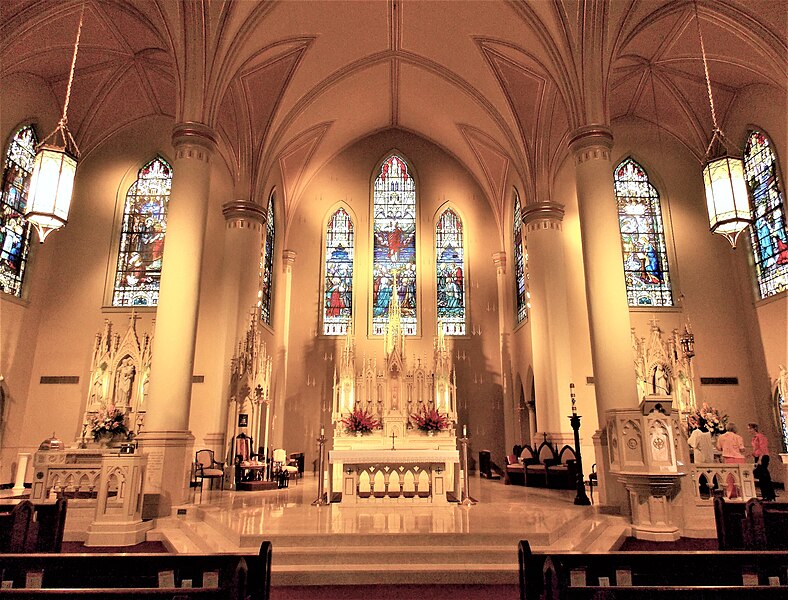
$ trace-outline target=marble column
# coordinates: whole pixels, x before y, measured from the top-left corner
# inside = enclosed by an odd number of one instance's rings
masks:
[[[525,205],[522,209],[522,218],[528,245],[531,306],[530,314],[532,333],[534,381],[537,401],[535,406],[540,433],[546,433],[549,439],[560,448],[565,444],[574,445],[573,434],[567,417],[571,414],[570,388],[571,376],[571,336],[566,298],[567,294],[562,224],[564,213],[564,206],[551,202],[539,202]],[[537,434],[536,442],[542,437]]]
[[[506,279],[506,254],[503,250],[492,254],[492,259],[496,269],[498,309],[499,346],[504,424],[504,441],[506,452],[510,452],[513,445],[521,443],[520,432],[516,430],[519,424],[517,403],[514,397],[513,387],[511,383],[511,359],[509,347],[510,341],[506,326],[506,315],[510,314],[507,301],[511,296]]]
[[[222,283],[224,319],[226,326],[224,350],[218,357],[222,362],[220,370],[223,375],[223,387],[225,391],[221,403],[216,406],[216,431],[206,434],[206,447],[214,449],[218,456],[224,456],[228,432],[228,416],[230,364],[239,343],[247,332],[252,314],[258,309],[257,304],[260,281],[260,264],[265,235],[266,209],[253,202],[237,200],[223,204],[222,211],[225,221],[224,250],[222,270]],[[255,431],[253,435],[256,442],[258,437]]]
[[[632,408],[638,405],[636,380],[632,364],[631,334],[623,265],[623,258],[610,151],[613,145],[612,131],[602,125],[588,125],[574,131],[569,142],[575,161],[576,188],[582,241],[582,247],[595,391],[600,430],[605,430],[606,411],[618,408]],[[604,444],[596,445],[596,460],[599,477],[599,495],[601,504],[626,510],[628,502],[626,490],[610,476],[610,460]]]
[[[289,338],[292,292],[292,273],[297,253],[292,250],[284,250],[282,256],[282,266],[284,277],[284,289],[282,331],[280,354],[280,367],[278,379],[279,383],[277,396],[273,412],[272,434],[271,438],[275,447],[282,447],[283,442],[284,412],[284,406],[287,395],[287,386],[289,351]]]
[[[144,430],[139,437],[142,448],[148,455],[148,467],[145,487],[148,516],[167,516],[173,505],[183,503],[187,497],[194,438],[188,428],[198,313],[202,259],[209,199],[211,160],[216,144],[216,134],[207,126],[193,121],[175,125],[172,137],[175,155],[171,193],[168,208],[167,232],[164,253],[152,357],[150,386]]]

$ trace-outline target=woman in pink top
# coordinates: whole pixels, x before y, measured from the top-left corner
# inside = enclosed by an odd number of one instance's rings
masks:
[[[724,434],[720,435],[717,442],[717,448],[722,451],[723,463],[735,463],[742,464],[746,462],[743,454],[744,448],[744,442],[742,437],[736,433],[736,426],[732,423],[728,423]],[[726,482],[726,497],[730,499],[738,496],[735,481],[733,474],[729,473]]]

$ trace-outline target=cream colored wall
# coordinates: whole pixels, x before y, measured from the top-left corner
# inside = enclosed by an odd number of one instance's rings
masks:
[[[348,207],[355,224],[355,278],[354,313],[356,317],[356,350],[358,358],[376,356],[382,369],[383,351],[381,339],[369,339],[367,335],[370,285],[366,280],[370,267],[372,242],[370,233],[371,185],[380,163],[390,150],[398,150],[409,163],[417,182],[419,233],[417,240],[421,286],[419,290],[420,336],[406,340],[407,361],[413,361],[414,355],[430,362],[434,333],[431,324],[435,324],[433,226],[438,209],[450,200],[464,218],[467,259],[468,329],[481,327],[482,335],[450,339],[454,351],[463,349],[468,360],[456,363],[460,422],[468,424],[472,456],[481,448],[489,448],[502,457],[503,447],[496,280],[495,269],[491,259],[498,233],[490,208],[477,184],[456,161],[422,138],[400,131],[389,131],[366,138],[340,153],[308,183],[293,219],[289,247],[299,253],[294,270],[288,382],[285,412],[284,443],[288,452],[305,450],[308,465],[315,456],[314,440],[321,424],[329,425],[334,364],[332,360],[323,360],[328,355],[337,356],[341,339],[314,335],[320,328],[324,226],[329,213],[341,200]],[[315,386],[306,384],[314,378]]]
[[[788,291],[761,301],[756,287],[749,237],[742,234],[740,246],[742,251],[736,250],[735,273],[746,315],[748,319],[747,325],[753,332],[752,338],[759,358],[763,360],[764,368],[758,372],[759,384],[757,391],[757,420],[763,425],[769,424],[772,431],[766,430],[772,453],[780,451],[779,434],[774,407],[766,398],[772,398],[781,365],[788,367]],[[785,210],[788,169],[788,127],[785,120],[788,98],[777,90],[763,86],[751,86],[740,94],[733,106],[725,127],[726,134],[743,149],[748,131],[755,128],[762,130],[769,136],[779,162],[781,187]]]
[[[785,326],[776,315],[754,310],[750,290],[752,277],[746,269],[747,249],[743,243],[734,251],[723,237],[710,234],[699,161],[665,132],[658,136],[653,127],[634,120],[616,122],[614,129],[615,143],[613,165],[630,155],[643,166],[660,194],[669,250],[669,261],[676,303],[683,293],[683,308],[645,310],[632,308],[630,316],[638,336],[648,336],[650,319],[656,317],[666,334],[674,328],[680,328],[685,317],[689,317],[696,341],[695,380],[698,403],[706,402],[727,414],[747,439],[746,422],[760,419],[770,437],[776,433],[773,421],[767,424],[764,411],[767,407],[768,385],[765,369],[764,346],[757,320],[761,320],[761,328],[767,330]],[[700,385],[700,377],[738,377],[739,384],[732,386]],[[780,346],[776,334],[771,343]],[[763,322],[765,317],[771,319],[770,323]]]
[[[32,233],[22,300],[0,293],[0,374],[4,379],[3,383],[6,399],[0,430],[0,483],[10,480],[7,473],[12,473],[16,465],[17,452],[27,449],[23,427],[25,412],[25,401],[28,395],[34,357],[37,346],[40,316],[45,304],[46,291],[46,274],[50,272],[53,254],[39,244],[37,233]],[[21,125],[33,124],[39,139],[43,139],[53,130],[59,118],[59,109],[47,86],[42,81],[30,76],[21,77],[15,76],[13,83],[6,79],[0,80],[0,136],[4,161],[9,139]]]

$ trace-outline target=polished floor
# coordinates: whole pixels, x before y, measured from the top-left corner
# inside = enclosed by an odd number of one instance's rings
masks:
[[[453,504],[433,505],[426,501],[406,503],[387,499],[371,499],[362,504],[352,506],[335,503],[324,506],[311,505],[317,497],[317,478],[308,474],[305,478],[292,482],[288,488],[254,492],[214,491],[195,492],[191,504],[181,507],[180,514],[159,522],[148,539],[160,539],[174,552],[254,552],[265,539],[273,543],[272,581],[274,586],[310,586],[420,584],[447,585],[512,585],[517,583],[517,544],[526,538],[534,548],[562,550],[608,550],[618,547],[630,531],[626,518],[599,514],[594,507],[574,506],[574,491],[550,490],[504,485],[503,481],[471,477],[471,494],[478,502],[472,506]]]

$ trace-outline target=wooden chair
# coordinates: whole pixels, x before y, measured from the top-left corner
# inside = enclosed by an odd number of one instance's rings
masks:
[[[220,482],[220,489],[223,490],[224,484],[224,463],[215,460],[214,451],[209,449],[203,449],[195,452],[194,473],[194,482],[199,484],[200,490],[200,503],[202,499],[203,481],[207,478],[210,482],[211,490],[213,487],[213,482],[218,478]]]

